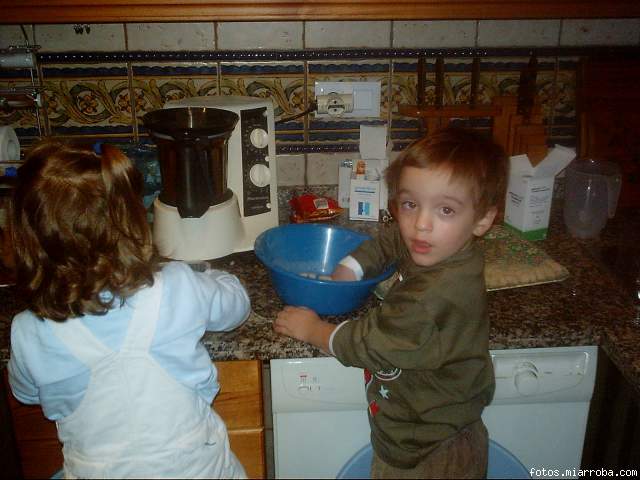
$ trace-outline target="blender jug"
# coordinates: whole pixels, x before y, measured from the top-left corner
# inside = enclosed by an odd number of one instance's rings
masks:
[[[229,200],[233,194],[227,187],[227,143],[239,119],[238,115],[227,110],[208,108],[184,107],[158,110],[147,113],[142,121],[157,145],[162,179],[162,189],[159,196],[160,202],[177,208],[181,218],[200,218],[211,207]]]
[[[566,175],[564,207],[563,211],[565,224],[570,234],[576,238],[585,239],[597,237],[606,224],[608,218],[613,218],[615,214],[621,187],[621,175],[619,166],[613,162],[590,159],[574,162],[567,167]]]

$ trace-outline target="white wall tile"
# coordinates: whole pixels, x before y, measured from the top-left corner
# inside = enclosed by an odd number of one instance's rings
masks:
[[[12,46],[23,46],[27,43],[25,38],[19,25],[0,25],[0,50]],[[24,25],[25,30],[30,44],[34,44],[34,42],[31,25]]]
[[[480,20],[478,26],[478,47],[508,47],[531,46],[557,46],[558,42],[560,27],[560,20]]]
[[[134,23],[126,25],[128,40],[128,47],[129,51],[142,50],[167,51],[190,51],[215,49],[214,23],[194,23]]]
[[[307,179],[309,185],[336,185],[338,182],[338,175],[339,163],[345,159],[352,159],[358,155],[354,153],[348,154],[337,154],[320,153],[316,154],[308,154]]]
[[[278,186],[293,186],[304,185],[304,178],[305,162],[304,155],[278,155],[276,160],[277,168],[277,180]]]
[[[124,27],[123,24],[89,24],[90,29],[90,33],[75,34],[73,25],[69,24],[54,25],[48,24],[36,25],[36,43],[42,46],[41,52],[74,51],[125,51]]]
[[[609,45],[638,45],[640,42],[640,19],[568,19],[562,21],[562,30],[560,42],[561,46]]]
[[[391,21],[308,21],[305,25],[305,48],[357,47],[382,48],[389,48],[391,45]]]
[[[462,47],[474,47],[476,34],[476,21],[393,21],[393,47],[398,48],[416,47],[421,48],[436,48],[445,47],[449,48]]]
[[[303,46],[302,40],[303,36],[303,22],[221,22],[217,24],[218,34],[218,48],[224,50],[267,49],[301,49]]]

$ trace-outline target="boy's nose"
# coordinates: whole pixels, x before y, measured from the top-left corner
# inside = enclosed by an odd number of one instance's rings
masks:
[[[421,212],[418,216],[416,220],[416,224],[415,226],[417,230],[422,232],[425,231],[431,231],[433,227],[432,217],[427,213]]]

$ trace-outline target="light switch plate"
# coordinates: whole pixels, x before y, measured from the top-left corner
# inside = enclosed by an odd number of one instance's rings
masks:
[[[379,117],[380,111],[381,82],[346,82],[315,82],[315,96],[323,95],[327,95],[331,93],[345,94],[349,94],[353,95],[353,111],[342,114],[340,118],[371,117]],[[321,114],[316,112],[316,118],[333,118],[328,114]]]

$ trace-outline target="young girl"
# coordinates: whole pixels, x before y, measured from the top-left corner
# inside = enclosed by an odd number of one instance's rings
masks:
[[[227,331],[236,327],[247,318],[250,306],[248,296],[236,277],[220,271],[193,272],[188,265],[174,261],[161,267],[154,259],[151,235],[141,198],[142,178],[127,157],[117,149],[104,144],[101,155],[54,141],[45,141],[31,150],[19,171],[11,221],[17,284],[30,307],[13,318],[9,370],[11,389],[18,400],[28,404],[41,404],[45,415],[57,423],[59,438],[63,445],[64,473],[67,478],[245,477],[245,472],[230,449],[225,424],[210,406],[218,390],[217,373],[201,340],[205,330]]]

